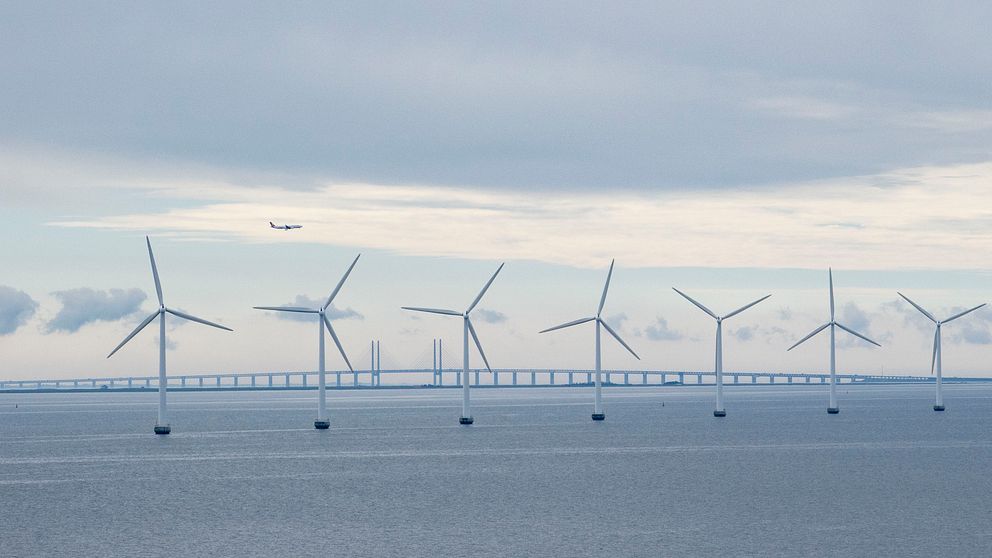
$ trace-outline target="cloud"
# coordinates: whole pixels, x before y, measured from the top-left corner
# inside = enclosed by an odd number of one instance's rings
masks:
[[[585,268],[600,267],[604,258],[614,257],[631,267],[726,267],[815,268],[822,265],[821,253],[830,253],[836,265],[862,269],[918,268],[923,261],[942,268],[982,269],[985,264],[970,254],[992,252],[986,186],[992,179],[992,162],[979,164],[905,169],[881,174],[728,191],[694,190],[647,195],[626,191],[553,192],[488,190],[470,187],[400,186],[335,182],[305,191],[269,186],[246,187],[200,179],[176,180],[158,190],[164,205],[177,204],[171,209],[55,222],[51,225],[126,231],[156,231],[181,239],[211,237],[251,243],[297,242],[360,247],[408,255],[478,259],[508,258],[549,262]],[[293,215],[309,226],[292,235],[275,235],[260,225],[274,212]],[[823,215],[843,215],[863,228],[815,226],[831,222]],[[678,238],[693,237],[695,250],[684,250]],[[629,238],[653,238],[652,243],[628,242]],[[481,218],[489,225],[478,227]]]
[[[8,286],[0,286],[0,335],[10,334],[23,325],[34,315],[39,304],[26,293]]]
[[[952,342],[982,345],[987,345],[992,344],[992,309],[986,306],[965,317],[960,318],[960,321],[954,321],[952,327],[954,332],[950,337]],[[965,310],[965,308],[956,308],[951,311],[955,313]]]
[[[330,320],[353,319],[363,320],[364,316],[350,307],[343,309],[338,308],[332,303],[324,313]],[[302,294],[296,296],[293,302],[283,304],[280,306],[297,307],[315,309],[323,305],[326,299],[314,299]],[[293,312],[270,312],[278,318],[289,321],[312,322],[316,319],[312,314]]]
[[[849,302],[841,307],[838,321],[847,327],[879,343],[885,343],[893,338],[893,334],[890,330],[878,333],[871,332],[872,319],[867,312],[862,309],[854,302]],[[838,337],[837,346],[843,348],[873,346],[863,340],[838,329]]]
[[[69,290],[53,292],[53,296],[63,305],[55,317],[46,323],[45,328],[46,332],[75,332],[88,323],[99,321],[113,322],[129,316],[139,311],[141,305],[147,297],[141,289],[111,289],[104,291],[87,288],[78,288]]]
[[[624,327],[624,323],[628,321],[628,317],[626,313],[621,313],[623,312],[608,316],[605,319],[606,322],[617,331],[623,331]]]
[[[669,328],[666,318],[658,317],[655,322],[644,328],[644,335],[649,339],[655,341],[668,341],[679,340],[685,337],[679,332]]]
[[[793,311],[788,307],[780,307],[777,311],[778,316],[780,320],[785,321],[790,321],[793,317]]]
[[[474,315],[478,317],[482,321],[488,323],[501,323],[507,321],[507,316],[501,312],[493,310],[479,308],[475,310]]]
[[[729,332],[736,338],[740,341],[745,342],[749,341],[754,338],[755,335],[758,330],[757,326],[751,325],[753,326],[745,326],[739,327]]]

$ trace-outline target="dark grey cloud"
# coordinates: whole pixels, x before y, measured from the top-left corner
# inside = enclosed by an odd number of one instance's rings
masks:
[[[8,2],[0,9],[0,105],[18,108],[0,120],[3,141],[286,174],[305,184],[322,180],[531,187],[661,188],[767,182],[868,173],[894,167],[985,159],[992,148],[992,130],[987,115],[992,58],[984,48],[992,4],[981,2],[906,7],[903,2],[835,2],[788,5],[735,2],[574,4],[570,2],[464,3],[297,3],[266,6],[227,1],[176,6],[166,3]]]
[[[337,308],[333,303],[327,309],[325,313],[330,320],[351,319],[363,320],[364,316],[358,312],[349,307],[344,309]],[[296,296],[293,302],[282,304],[280,306],[284,306],[310,308],[318,308],[323,305],[326,299],[314,299],[302,294]],[[281,319],[291,321],[315,322],[315,316],[311,314],[288,312],[272,312],[270,313]]]
[[[9,286],[0,286],[0,335],[11,334],[28,321],[34,314],[39,304],[26,293]]]
[[[473,315],[483,322],[492,323],[501,323],[506,321],[507,317],[505,314],[498,311],[479,308],[474,311]]]
[[[88,288],[78,288],[51,293],[63,305],[54,318],[46,323],[45,328],[46,332],[75,332],[88,323],[100,321],[116,321],[136,313],[146,298],[146,294],[141,289],[110,289],[105,291]]]
[[[658,341],[670,341],[683,339],[684,335],[678,331],[670,329],[668,325],[667,320],[661,317],[657,317],[655,322],[644,328],[644,336],[651,340]]]

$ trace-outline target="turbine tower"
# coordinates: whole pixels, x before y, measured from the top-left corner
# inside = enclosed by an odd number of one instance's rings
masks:
[[[861,334],[841,324],[835,320],[835,307],[832,277],[832,270],[828,269],[829,285],[830,321],[814,330],[796,343],[786,351],[790,351],[815,335],[829,327],[830,329],[830,374],[828,414],[835,414],[839,413],[839,408],[837,404],[836,391],[836,361],[835,328],[839,328],[851,334],[876,346],[882,346]]]
[[[715,374],[716,378],[716,408],[713,413],[715,417],[725,417],[726,413],[723,403],[723,359],[722,336],[722,322],[727,319],[736,315],[769,298],[771,294],[765,296],[738,309],[722,317],[717,315],[699,302],[693,299],[678,289],[673,287],[676,292],[697,307],[716,320]]]
[[[318,404],[317,417],[314,422],[314,427],[321,430],[328,429],[330,425],[326,407],[325,341],[324,332],[326,327],[350,371],[354,371],[339,339],[336,334],[326,313],[327,309],[331,304],[355,266],[361,254],[359,254],[354,260],[342,277],[323,305],[317,308],[287,307],[283,306],[275,307],[262,306],[253,308],[263,310],[312,314],[316,314],[319,331],[318,384]]]
[[[470,319],[470,314],[475,308],[489,288],[505,264],[501,263],[498,268],[466,310],[461,313],[452,310],[417,307],[402,307],[402,309],[413,311],[463,317],[463,363],[462,376],[463,398],[462,412],[458,423],[464,425],[471,425],[475,421],[471,415],[470,402],[469,357],[469,336],[470,334],[483,360],[488,371],[492,372],[486,356]]]
[[[602,406],[601,367],[601,326],[607,330],[614,338],[636,358],[640,361],[640,358],[601,317],[609,286],[615,261],[612,260],[596,314],[592,317],[583,318],[569,322],[540,331],[539,333],[544,333],[577,325],[592,321],[596,321],[595,340],[595,382],[594,411],[592,415],[592,420],[601,421],[605,419],[605,413]]]
[[[166,339],[166,314],[171,314],[180,318],[228,331],[234,331],[229,328],[185,313],[165,306],[160,279],[149,238],[146,235],[146,241],[159,307],[156,311],[143,320],[107,357],[108,359],[113,355],[157,317],[159,318],[159,400],[158,417],[154,430],[154,434],[167,435],[172,431],[168,420],[167,413]]]
[[[929,312],[901,293],[897,293],[930,320],[935,323],[935,329],[931,370],[932,375],[936,369],[936,399],[933,408],[934,411],[944,411],[945,407],[943,403],[942,386],[942,358],[941,337],[942,325],[968,314],[985,306],[984,303],[980,305],[956,314],[944,320],[938,320]]]

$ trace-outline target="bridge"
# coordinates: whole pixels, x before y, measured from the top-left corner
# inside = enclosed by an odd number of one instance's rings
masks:
[[[317,389],[317,371],[264,371],[259,372],[190,374],[176,375],[167,377],[167,389],[176,391],[231,390],[294,390]],[[329,389],[351,389],[403,387],[460,387],[460,369],[422,369],[370,369],[362,371],[331,371],[327,373]],[[138,391],[159,388],[158,376],[119,376],[54,379],[0,380],[0,392],[51,391]],[[484,369],[472,369],[469,376],[473,386],[487,387],[579,386],[593,384],[594,371],[562,369],[498,369],[490,372]],[[604,385],[617,386],[640,385],[711,385],[715,383],[715,373],[711,371],[607,370],[602,372]],[[724,372],[724,385],[739,385],[826,384],[829,380],[829,373],[769,372]],[[859,374],[837,374],[839,384],[905,383],[926,384],[935,382],[934,376]],[[944,377],[944,383],[992,382],[992,378]]]

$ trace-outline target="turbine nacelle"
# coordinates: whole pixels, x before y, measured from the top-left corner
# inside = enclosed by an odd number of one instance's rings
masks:
[[[422,307],[401,307],[401,309],[419,312],[454,316],[458,316],[462,318],[466,328],[471,336],[485,364],[488,371],[492,371],[477,334],[471,320],[470,315],[480,301],[502,269],[506,263],[501,263],[497,269],[465,311],[461,312],[447,309],[443,309]]]

